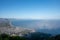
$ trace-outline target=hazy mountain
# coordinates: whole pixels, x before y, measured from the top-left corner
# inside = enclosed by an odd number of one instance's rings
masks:
[[[18,27],[17,26],[15,27],[12,25],[10,20],[8,19],[6,19],[0,18],[0,33],[4,33],[13,35],[13,34],[22,36],[20,35],[30,33],[32,32],[35,32],[35,30],[26,28]]]
[[[0,27],[11,27],[12,25],[9,20],[4,18],[0,18]]]

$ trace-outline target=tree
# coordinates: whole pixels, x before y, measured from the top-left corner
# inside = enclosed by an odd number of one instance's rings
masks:
[[[7,34],[1,34],[0,37],[1,40],[9,40],[9,37],[11,37]]]
[[[11,36],[9,40],[26,40],[24,37],[16,36]]]
[[[60,35],[56,35],[55,38],[56,40],[60,40]]]

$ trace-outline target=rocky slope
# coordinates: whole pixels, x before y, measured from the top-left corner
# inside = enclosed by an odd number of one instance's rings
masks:
[[[25,34],[28,34],[32,32],[36,32],[34,30],[26,28],[19,27],[15,27],[12,25],[8,19],[4,19],[0,18],[0,33],[4,33],[12,35],[17,35],[21,36]]]

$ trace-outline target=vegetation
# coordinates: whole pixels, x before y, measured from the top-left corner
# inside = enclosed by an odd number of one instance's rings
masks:
[[[30,36],[26,37],[27,36],[22,37],[18,36],[11,36],[7,34],[0,34],[0,40],[60,40],[60,35],[52,36],[49,34],[37,32],[33,33],[31,33]]]
[[[1,34],[0,36],[0,40],[27,40],[23,37],[17,36],[12,36],[5,34]]]

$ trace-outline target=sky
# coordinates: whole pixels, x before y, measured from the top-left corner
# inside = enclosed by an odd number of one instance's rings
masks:
[[[60,0],[0,0],[0,18],[11,18],[24,19],[60,19]]]

